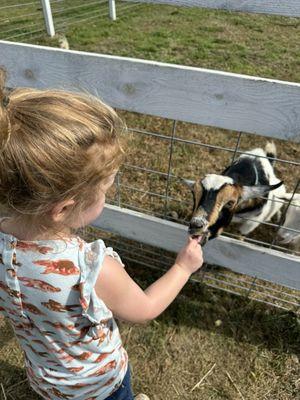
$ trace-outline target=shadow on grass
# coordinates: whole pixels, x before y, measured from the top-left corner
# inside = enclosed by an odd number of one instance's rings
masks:
[[[39,400],[42,398],[31,389],[27,380],[26,373],[24,368],[12,365],[0,359],[0,382],[3,386],[4,391],[6,398],[1,389],[0,394],[0,399],[12,399],[17,400],[21,399],[32,400]]]
[[[168,325],[194,327],[204,330],[208,330],[232,338],[236,341],[256,345],[260,345],[274,352],[295,354],[300,357],[300,322],[295,313],[286,311],[236,295],[230,294],[220,290],[212,289],[207,286],[190,282],[186,285],[181,294],[159,318],[160,322]],[[131,262],[127,269],[130,274],[144,289],[162,274],[152,270],[143,269],[134,267]]]
[[[10,324],[8,319],[3,317],[2,313],[1,315],[0,313],[0,333],[1,331],[0,338],[0,349],[6,345],[6,343],[13,339],[15,337],[14,334],[12,327]]]

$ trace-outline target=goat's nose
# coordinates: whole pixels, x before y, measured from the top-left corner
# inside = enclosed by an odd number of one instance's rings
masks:
[[[208,224],[208,223],[207,219],[203,216],[197,216],[192,218],[189,225],[190,229],[198,229],[206,227]]]

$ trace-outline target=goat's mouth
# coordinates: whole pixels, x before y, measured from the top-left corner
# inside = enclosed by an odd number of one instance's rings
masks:
[[[208,230],[202,231],[204,230],[198,229],[189,228],[188,232],[191,237],[197,239],[199,239],[199,244],[202,245],[206,244],[206,243],[208,240],[210,235],[210,231]]]

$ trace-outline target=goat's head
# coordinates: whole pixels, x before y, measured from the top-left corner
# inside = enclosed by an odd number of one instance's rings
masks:
[[[193,211],[189,226],[189,234],[192,236],[202,236],[200,243],[203,245],[209,240],[214,238],[222,233],[223,229],[229,225],[236,210],[240,210],[241,205],[255,199],[268,195],[269,192],[279,187],[283,182],[273,185],[263,185],[243,186],[234,182],[232,178],[227,176],[212,174],[208,174],[200,181],[185,181],[192,190],[194,202]]]

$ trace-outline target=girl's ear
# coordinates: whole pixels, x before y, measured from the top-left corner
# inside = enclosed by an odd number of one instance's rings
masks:
[[[75,203],[74,199],[69,199],[65,200],[56,204],[52,209],[50,213],[52,218],[54,222],[62,222],[66,219],[73,207]]]

